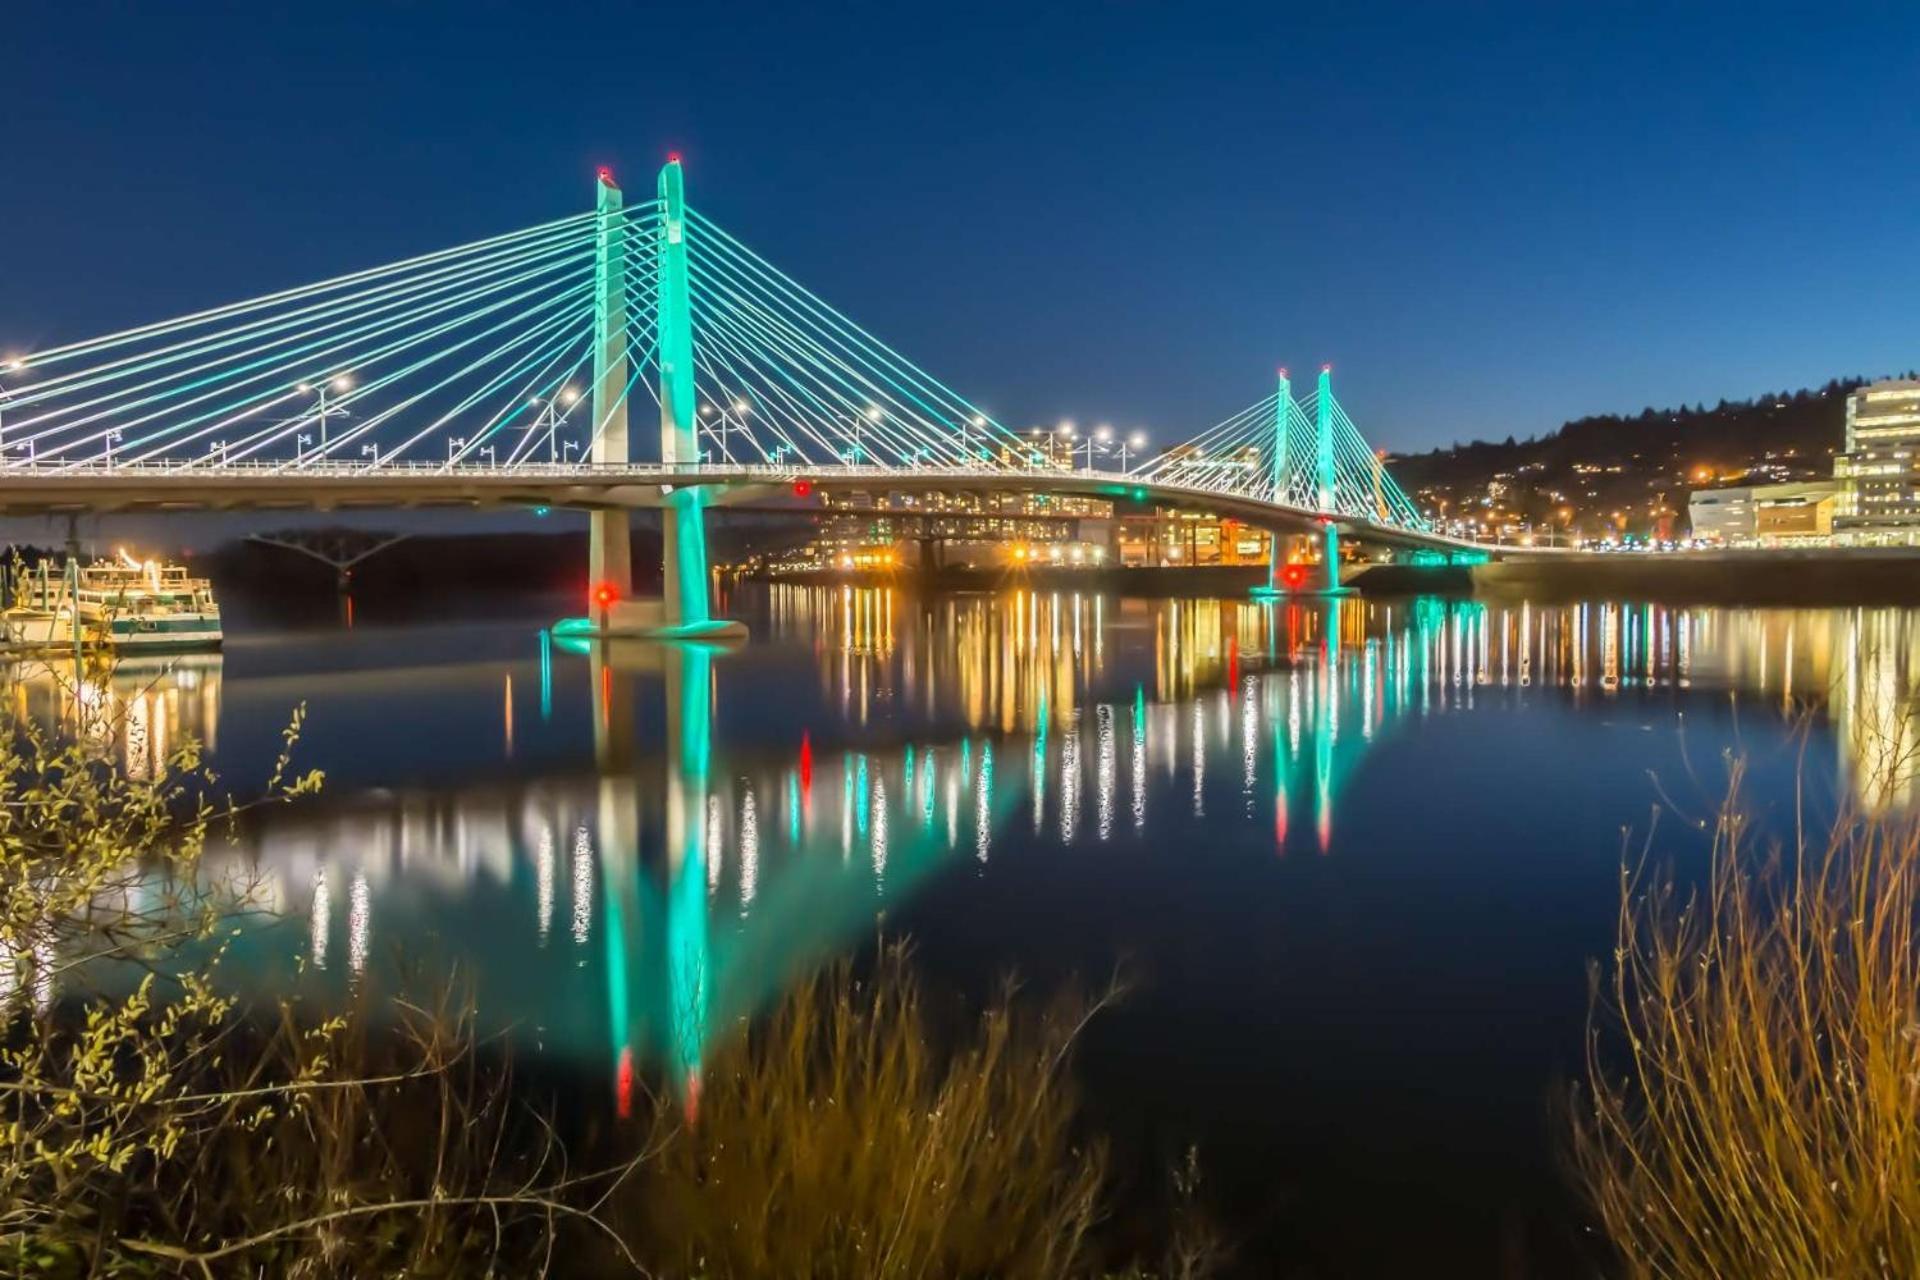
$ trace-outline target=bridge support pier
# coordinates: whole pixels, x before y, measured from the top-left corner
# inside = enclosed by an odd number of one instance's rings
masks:
[[[1353,594],[1353,589],[1342,586],[1340,575],[1340,542],[1337,524],[1331,518],[1323,518],[1322,529],[1322,551],[1319,572],[1310,578],[1309,593],[1320,596],[1337,596]]]
[[[743,635],[743,623],[712,619],[704,518],[707,496],[703,485],[669,486],[662,514],[663,591],[660,601],[632,600],[628,513],[596,512],[590,529],[594,600],[607,599],[589,620],[592,630],[611,635],[668,638]],[[680,162],[674,157],[661,169],[658,181],[661,216],[655,248],[661,461],[669,467],[698,464],[696,383],[685,225],[684,183]],[[603,219],[596,265],[595,463],[629,461],[625,397],[629,379],[626,352],[627,290],[620,191],[603,171],[599,209]]]

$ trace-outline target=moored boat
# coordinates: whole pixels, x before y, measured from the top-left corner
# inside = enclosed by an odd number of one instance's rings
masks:
[[[191,576],[184,565],[136,558],[122,549],[117,558],[56,568],[44,559],[36,569],[19,573],[13,582],[9,607],[0,615],[6,646],[16,649],[66,648],[74,645],[76,617],[82,645],[107,645],[124,652],[219,648],[223,637],[219,608],[209,580]]]

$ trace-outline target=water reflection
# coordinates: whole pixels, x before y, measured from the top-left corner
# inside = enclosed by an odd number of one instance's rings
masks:
[[[108,753],[133,779],[153,778],[170,754],[191,740],[211,751],[218,748],[222,662],[218,653],[124,659],[107,671],[90,664],[77,671],[71,660],[19,659],[0,666],[16,714],[25,720],[49,726],[79,726],[96,747]]]
[[[941,867],[985,874],[995,859],[1045,846],[1089,847],[1239,824],[1273,857],[1340,856],[1341,798],[1374,749],[1427,719],[1539,698],[1572,704],[1728,689],[1775,709],[1822,708],[1855,798],[1874,810],[1913,803],[1920,738],[1920,615],[1901,610],[1747,611],[1595,603],[1552,607],[1436,601],[1292,603],[1121,600],[1064,592],[918,600],[883,590],[774,590],[769,600],[771,643],[733,657],[700,647],[611,646],[574,654],[527,637],[539,676],[518,681],[540,716],[522,716],[521,735],[568,714],[590,721],[591,768],[498,778],[469,788],[339,791],[252,822],[235,855],[260,872],[274,906],[311,912],[297,949],[329,981],[355,982],[394,942],[442,933],[480,968],[487,1016],[535,1025],[544,1043],[603,1062],[617,1106],[630,1097],[636,1062],[662,1065],[696,1108],[705,1051],[714,1036],[763,1004],[798,966],[856,941]],[[138,773],[187,734],[217,743],[222,667],[217,658],[120,671],[73,689],[70,669],[24,662],[8,669],[18,707],[49,722],[95,705],[117,709],[102,744]],[[508,672],[498,715],[511,754],[516,686]],[[499,761],[499,740],[438,745]],[[30,969],[22,957],[0,956],[0,987]],[[720,734],[730,712],[755,730]],[[818,701],[795,703],[795,674]],[[365,707],[368,733],[380,729],[381,708]]]

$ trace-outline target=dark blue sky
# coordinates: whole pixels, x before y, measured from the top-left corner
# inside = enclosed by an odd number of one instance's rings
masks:
[[[693,203],[880,336],[1014,425],[1062,417],[1147,425],[1165,442],[1265,395],[1275,364],[1334,362],[1339,395],[1375,443],[1401,448],[1543,430],[1577,414],[1731,396],[1920,364],[1920,16],[1897,10],[1735,17],[1729,8],[1577,15],[1549,6],[1158,5],[882,7],[433,4],[267,6],[24,1],[0,24],[0,348],[42,346],[466,241],[588,207],[594,165],[609,163],[637,190],[669,148],[685,154]]]

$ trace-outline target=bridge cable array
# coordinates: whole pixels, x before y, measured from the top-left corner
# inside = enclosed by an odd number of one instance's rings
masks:
[[[645,201],[608,214],[589,212],[471,244],[44,351],[0,369],[0,468],[58,469],[137,464],[185,468],[430,465],[575,466],[585,463],[620,407],[660,396],[659,295],[667,230],[659,201]],[[696,211],[688,210],[685,244],[702,462],[786,466],[1022,466],[1031,458],[1018,437]],[[627,379],[593,421],[589,384],[596,342],[596,253],[616,218],[622,323],[612,336],[626,356]],[[629,424],[635,463],[657,459],[650,423]]]
[[[1330,379],[1323,374],[1314,390],[1304,398],[1294,399],[1284,378],[1279,389],[1146,464],[1138,473],[1143,479],[1260,500],[1305,511],[1425,532],[1432,526],[1384,467],[1384,459],[1371,448],[1331,391]]]

